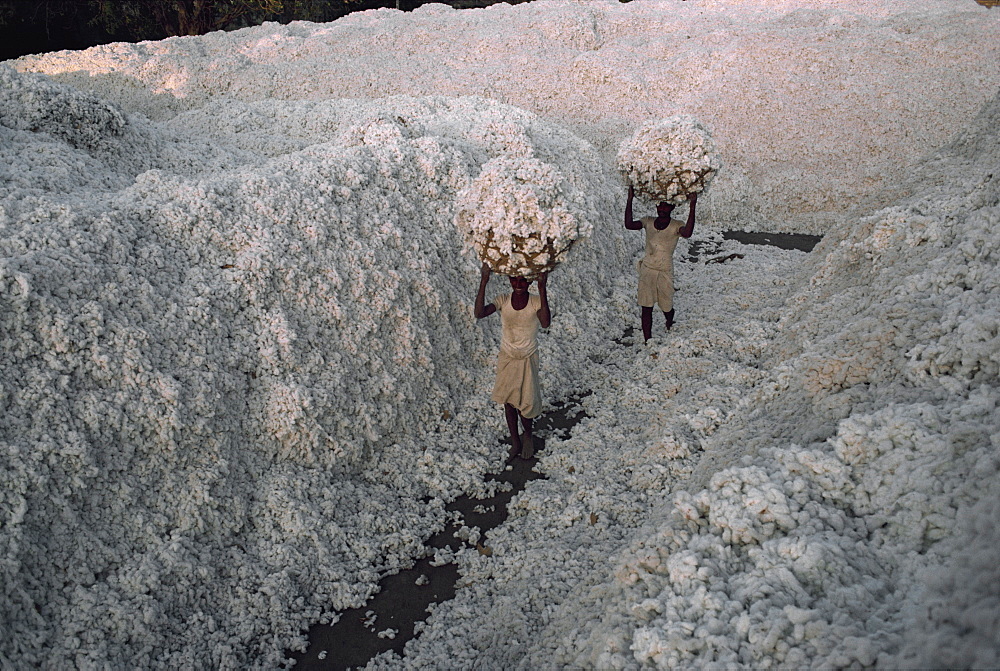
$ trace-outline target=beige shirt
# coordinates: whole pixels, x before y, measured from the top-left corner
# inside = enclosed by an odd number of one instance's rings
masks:
[[[516,358],[528,358],[537,351],[537,332],[540,325],[537,315],[537,310],[541,308],[541,298],[535,294],[529,294],[527,305],[521,310],[514,309],[511,305],[511,293],[497,297],[493,302],[501,316],[502,331],[500,349],[509,356]]]
[[[672,272],[672,258],[680,236],[680,230],[683,226],[682,222],[674,219],[662,230],[657,230],[654,224],[655,218],[651,217],[645,217],[641,219],[645,235],[646,247],[642,265],[654,270]]]

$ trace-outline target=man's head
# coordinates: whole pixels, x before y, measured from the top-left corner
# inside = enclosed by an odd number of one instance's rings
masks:
[[[531,281],[523,277],[515,276],[510,276],[509,279],[512,290],[515,293],[524,293],[528,291]]]
[[[669,218],[672,214],[673,208],[674,210],[674,205],[670,203],[665,201],[661,201],[656,207],[657,211],[657,216],[663,218]]]

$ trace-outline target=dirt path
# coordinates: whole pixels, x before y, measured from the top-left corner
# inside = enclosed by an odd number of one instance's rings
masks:
[[[488,552],[488,532],[506,520],[508,504],[515,494],[523,490],[528,481],[545,477],[532,469],[538,461],[537,457],[527,460],[518,458],[508,461],[507,469],[497,474],[488,474],[486,479],[506,483],[495,496],[478,500],[467,496],[460,497],[446,506],[446,510],[460,512],[461,520],[431,537],[426,543],[430,556],[418,560],[414,567],[383,578],[379,583],[379,592],[362,607],[343,611],[340,620],[332,626],[318,624],[309,629],[309,649],[303,653],[289,653],[296,661],[295,669],[320,670],[338,670],[362,666],[379,653],[392,650],[401,655],[406,642],[415,636],[415,624],[429,617],[428,606],[454,597],[458,571],[454,562],[433,567],[433,550],[449,547],[456,551],[463,542],[454,536],[462,525],[479,528],[482,535],[477,544],[481,552]],[[558,404],[535,422],[536,452],[544,450],[546,437],[559,434],[564,438],[585,415],[579,405],[579,398]],[[397,631],[393,638],[379,638],[378,633],[389,629]],[[500,442],[509,444],[509,438]]]

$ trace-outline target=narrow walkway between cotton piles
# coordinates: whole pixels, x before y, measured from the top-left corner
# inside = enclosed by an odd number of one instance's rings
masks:
[[[415,623],[425,620],[432,605],[454,597],[459,568],[452,562],[435,564],[433,554],[418,560],[412,568],[387,576],[380,580],[378,593],[362,607],[341,612],[339,620],[332,625],[316,624],[309,632],[309,647],[307,652],[295,654],[295,669],[337,670],[363,666],[375,655],[391,650],[401,655],[406,642],[415,636]],[[480,535],[473,544],[483,554],[491,553],[486,534],[507,519],[507,506],[514,495],[523,490],[528,481],[546,477],[533,469],[539,460],[537,456],[528,460],[518,458],[510,461],[502,473],[488,475],[486,479],[505,483],[494,497],[479,500],[464,495],[446,506],[446,510],[457,512],[461,517],[426,541],[428,550],[451,548],[452,553],[466,542],[457,536],[462,526],[479,529]],[[536,449],[543,452],[546,438],[556,435],[566,439],[571,429],[585,416],[576,397],[564,403],[558,402],[536,422]],[[388,629],[397,632],[391,637],[378,635]]]
[[[315,625],[309,632],[310,645],[306,652],[293,654],[296,669],[335,670],[363,667],[376,655],[390,650],[402,656],[405,643],[419,635],[416,624],[425,620],[435,605],[455,597],[458,567],[450,562],[436,565],[431,555],[418,560],[412,568],[383,578],[379,583],[379,591],[365,606],[340,612],[340,620],[333,625]],[[529,481],[547,477],[533,469],[538,462],[537,456],[530,460],[514,459],[503,473],[487,475],[487,479],[509,483],[509,488],[488,499],[459,498],[447,506],[447,510],[459,512],[460,517],[448,527],[429,539],[426,544],[430,550],[449,547],[453,550],[470,541],[460,539],[455,535],[462,526],[479,529],[481,535],[471,543],[484,555],[491,553],[486,533],[506,521],[508,503]],[[818,236],[728,231],[719,236],[692,240],[685,255],[679,254],[678,263],[727,263],[744,258],[741,253],[723,254],[723,240],[809,252],[820,241]],[[577,398],[557,404],[536,423],[538,435],[542,438],[541,453],[546,438],[555,436],[562,440],[568,439],[572,428],[587,416]],[[619,348],[632,348],[638,334],[629,326],[623,338],[616,340]],[[654,325],[654,339],[659,334],[660,322]],[[378,633],[393,630],[392,638]]]

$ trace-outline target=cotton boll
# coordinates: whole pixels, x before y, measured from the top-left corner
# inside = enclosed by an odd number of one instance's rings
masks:
[[[616,160],[618,168],[627,182],[635,187],[637,191],[655,200],[683,204],[689,195],[703,191],[720,168],[721,164],[711,136],[706,128],[691,115],[679,115],[643,125],[628,139],[621,144]]]
[[[720,473],[713,478],[711,485],[712,493],[708,507],[710,524],[719,529],[727,542],[740,543],[758,542],[772,536],[779,530],[786,531],[795,527],[796,523],[791,515],[787,498],[781,490],[769,485],[768,480],[760,471],[749,469],[739,469]]]

